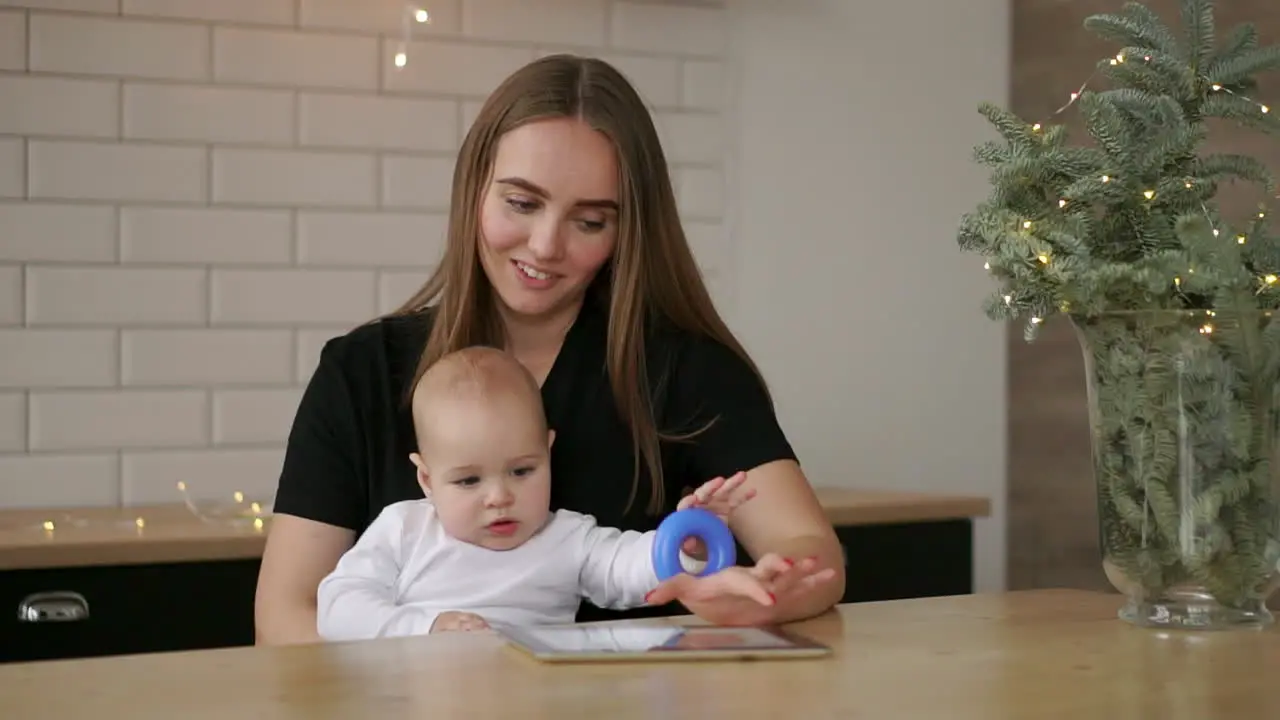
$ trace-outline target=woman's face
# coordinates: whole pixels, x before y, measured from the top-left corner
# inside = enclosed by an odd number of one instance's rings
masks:
[[[618,223],[618,166],[612,145],[604,135],[575,119],[559,118],[528,123],[506,134],[498,142],[492,178],[480,204],[480,261],[502,304],[515,316],[534,320],[556,315],[577,306],[590,282],[615,249]]]

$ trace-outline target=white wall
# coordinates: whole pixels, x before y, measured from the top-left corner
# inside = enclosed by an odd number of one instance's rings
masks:
[[[406,69],[393,67],[404,5],[397,0],[0,0],[0,507],[172,502],[179,479],[196,495],[223,498],[238,489],[259,497],[271,493],[292,411],[323,340],[395,304],[419,283],[438,253],[452,157],[477,104],[503,75],[538,54],[562,48],[603,55],[632,77],[656,111],[696,250],[720,302],[769,375],[788,429],[815,483],[986,493],[999,510],[979,531],[979,586],[1002,584],[1004,369],[1000,328],[982,317],[977,304],[985,281],[975,262],[954,250],[954,222],[986,189],[967,155],[984,130],[972,107],[980,99],[1004,99],[1007,74],[1007,0],[930,3],[935,31],[907,4],[826,0],[731,0],[726,11],[713,3],[593,0],[423,0],[435,22],[417,28]]]
[[[975,107],[980,100],[1006,101],[1009,72],[1009,0],[918,3],[864,3],[853,0],[737,0],[733,6],[736,140],[730,178],[735,324],[772,384],[782,419],[813,483],[978,494],[992,498],[994,515],[978,523],[975,575],[978,589],[1004,588],[1005,460],[1005,367],[1003,326],[985,319],[979,304],[989,286],[980,259],[958,253],[954,238],[959,216],[987,194],[985,174],[969,160],[972,145],[991,136]]]
[[[718,284],[725,251],[722,227],[723,55],[728,28],[722,11],[596,0],[423,0],[434,22],[418,27],[405,69],[394,68],[405,3],[392,0],[0,0],[0,507],[174,502],[179,479],[197,496],[228,499],[235,489],[260,497],[272,493],[292,412],[323,340],[398,304],[424,279],[440,250],[453,156],[479,103],[507,73],[541,53],[564,48],[603,55],[629,74],[656,110],[699,256]]]

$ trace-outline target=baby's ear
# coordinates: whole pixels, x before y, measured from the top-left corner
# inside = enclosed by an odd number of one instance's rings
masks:
[[[416,469],[417,480],[424,492],[429,492],[430,481],[428,470],[420,454],[415,452],[409,454],[409,459]]]

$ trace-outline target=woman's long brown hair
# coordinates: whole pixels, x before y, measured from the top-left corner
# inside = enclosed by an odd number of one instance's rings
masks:
[[[632,435],[636,458],[628,509],[638,494],[642,463],[650,479],[649,513],[661,513],[664,499],[660,441],[690,438],[658,430],[652,409],[645,351],[645,326],[649,318],[662,318],[670,326],[718,341],[740,356],[759,377],[758,369],[717,312],[704,283],[681,224],[665,157],[649,111],[631,84],[614,67],[601,60],[562,54],[542,57],[511,74],[488,98],[465,138],[454,171],[446,247],[442,260],[426,284],[391,315],[414,315],[436,303],[435,317],[413,383],[442,355],[474,345],[506,346],[493,290],[478,259],[479,207],[490,180],[499,137],[525,123],[550,118],[579,118],[611,140],[618,157],[620,202],[618,240],[609,266],[601,271],[608,295],[607,367],[615,402]]]

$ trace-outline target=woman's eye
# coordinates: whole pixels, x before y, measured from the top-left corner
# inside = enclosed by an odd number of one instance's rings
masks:
[[[512,472],[518,477],[522,477],[532,473],[535,468],[531,466],[517,468]]]
[[[607,222],[596,220],[581,219],[577,221],[580,230],[585,233],[592,234],[603,231],[607,226]]]
[[[531,213],[537,209],[537,203],[520,198],[507,198],[506,201],[509,206],[517,212],[524,214]]]

